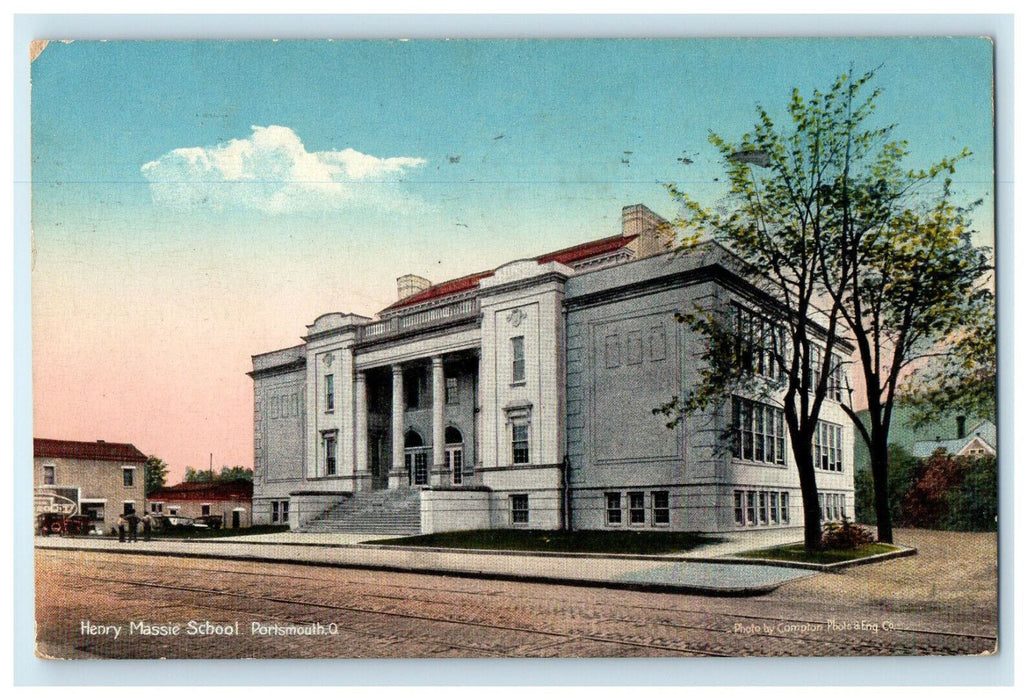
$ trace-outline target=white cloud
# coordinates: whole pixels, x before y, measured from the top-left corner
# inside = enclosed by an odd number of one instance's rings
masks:
[[[410,157],[380,158],[353,150],[309,152],[294,131],[287,127],[273,125],[268,127],[253,126],[250,138],[232,140],[213,147],[192,147],[176,149],[142,166],[141,171],[150,184],[153,201],[158,204],[187,208],[206,207],[216,209],[240,207],[275,213],[336,209],[358,204],[392,206],[400,195],[396,182],[409,171],[426,163],[425,159]]]

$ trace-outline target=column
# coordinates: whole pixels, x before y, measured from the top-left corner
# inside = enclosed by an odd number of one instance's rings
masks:
[[[403,368],[398,364],[393,364],[391,368],[392,376],[392,415],[391,436],[392,461],[389,488],[397,488],[407,484],[405,470],[404,431]]]
[[[356,371],[354,383],[355,411],[355,422],[354,426],[355,434],[355,465],[356,491],[370,490],[371,486],[371,477],[369,469],[368,448],[369,433],[368,426],[368,414],[367,391],[365,373],[361,371]]]
[[[446,484],[450,483],[448,471],[445,462],[445,440],[444,436],[445,424],[445,383],[443,357],[439,355],[432,358],[432,474],[438,477],[432,479],[432,483]]]

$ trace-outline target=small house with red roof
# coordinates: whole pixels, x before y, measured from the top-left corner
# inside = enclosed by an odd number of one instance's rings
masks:
[[[702,342],[676,315],[696,305],[731,319],[758,357],[757,372],[773,374],[775,363],[765,361],[780,336],[772,319],[781,302],[742,276],[742,263],[716,243],[705,243],[682,255],[671,255],[672,229],[663,218],[641,204],[622,208],[621,232],[438,283],[410,273],[397,278],[398,297],[372,318],[350,313],[326,313],[308,325],[301,344],[254,356],[254,521],[319,532],[410,533],[486,528],[665,529],[708,532],[801,527],[804,515],[779,402],[731,396],[721,414],[695,415],[673,430],[654,410],[699,382]],[[832,517],[853,516],[852,429],[833,400],[820,415],[817,485]],[[837,365],[851,354],[851,346],[842,345]],[[838,398],[846,385],[830,389]],[[720,444],[731,433],[732,447]]]
[[[68,506],[78,513],[89,517],[92,530],[107,534],[121,514],[134,511],[142,515],[146,506],[145,485],[145,466],[147,457],[132,444],[108,442],[101,440],[91,442],[34,438],[34,485],[37,512]]]
[[[161,488],[152,493],[149,499],[150,512],[155,515],[176,515],[193,519],[217,516],[221,518],[221,527],[230,528],[246,528],[251,526],[251,507],[253,491],[253,482],[244,478],[229,481],[187,482]]]

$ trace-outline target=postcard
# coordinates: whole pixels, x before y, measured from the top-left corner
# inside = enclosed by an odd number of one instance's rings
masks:
[[[34,41],[31,64],[33,465],[36,655],[44,659],[520,658],[993,655],[1000,649],[999,601],[993,42],[979,36],[907,38],[65,41]]]

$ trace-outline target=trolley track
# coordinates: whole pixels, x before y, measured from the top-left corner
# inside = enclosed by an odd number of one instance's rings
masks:
[[[555,640],[544,644],[548,647],[585,640],[652,651],[709,656],[736,655],[735,645],[724,642],[717,645],[693,646],[683,637],[680,646],[630,638],[630,629],[645,628],[647,637],[658,628],[687,632],[692,637],[721,641],[733,635],[730,624],[722,624],[722,620],[826,625],[825,620],[728,612],[719,610],[701,610],[694,607],[621,604],[624,611],[640,611],[664,615],[649,620],[633,615],[614,615],[613,606],[593,601],[577,603],[584,609],[579,611],[596,625],[609,624],[624,626],[625,634],[578,634],[523,625],[496,624],[458,617],[454,602],[442,599],[443,594],[480,598],[492,605],[513,608],[519,607],[517,603],[500,600],[498,592],[467,589],[448,589],[416,584],[372,583],[319,569],[306,576],[280,571],[248,571],[247,567],[233,568],[179,565],[170,561],[162,569],[222,576],[245,576],[266,582],[274,580],[318,582],[324,588],[329,585],[340,591],[350,588],[364,600],[381,600],[412,607],[417,605],[420,611],[379,609],[375,606],[353,605],[271,595],[252,595],[229,590],[155,581],[131,581],[121,578],[81,575],[85,579],[108,585],[133,585],[169,591],[302,608],[336,611],[417,621],[545,636]],[[879,642],[862,639],[858,635],[822,636],[769,632],[756,634],[755,645],[761,637],[768,644],[783,647],[791,654],[816,653],[831,655],[850,653],[909,654],[922,647],[927,653],[959,653],[960,648],[982,642],[995,643],[996,636],[974,633],[948,631],[911,626],[897,628]],[[572,606],[571,597],[524,595],[508,591],[506,598],[542,606],[546,602],[562,608]],[[463,646],[439,639],[437,643],[461,650],[486,655],[498,655],[490,648]],[[214,606],[209,600],[204,607],[240,613],[241,607]],[[48,552],[47,557],[72,561],[75,556]],[[431,614],[435,607],[446,607],[448,614]],[[729,651],[711,647],[731,646]],[[678,620],[681,615],[698,619]],[[600,615],[599,611],[609,609],[610,614]],[[662,600],[671,601],[671,596],[661,596]]]

